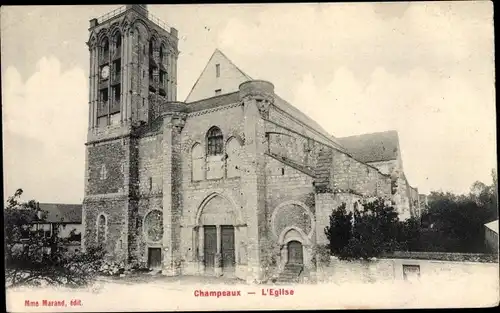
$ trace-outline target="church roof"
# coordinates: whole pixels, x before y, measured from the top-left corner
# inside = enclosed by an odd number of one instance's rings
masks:
[[[238,89],[240,84],[245,81],[254,79],[238,67],[220,50],[216,49],[210,58],[186,99],[188,104],[189,112],[193,112],[225,105],[235,103],[239,101],[238,96]],[[234,70],[233,72],[227,71],[220,74],[232,73],[228,80],[232,80],[233,86],[226,85],[224,89],[226,93],[217,96],[200,99],[193,101],[189,100],[195,96],[200,88],[204,88],[203,84],[207,84],[203,77],[212,75],[209,71],[209,65],[215,62],[215,58],[219,62],[228,64],[230,68]],[[330,134],[315,121],[298,109],[277,95],[275,95],[275,106],[279,109],[290,115],[301,123],[310,128],[325,138],[326,141],[340,150],[345,150],[333,135]],[[215,88],[209,84],[211,88],[206,89],[210,91]]]
[[[398,159],[399,141],[397,131],[392,130],[389,131],[365,134],[340,138],[337,138],[341,145],[346,148],[349,153],[355,158],[365,163],[394,160]]]
[[[239,96],[239,92],[231,92],[233,93],[224,94],[192,102],[187,105],[189,113],[203,110],[213,108],[230,104],[236,103],[240,101]]]
[[[345,150],[337,138],[330,134],[321,126],[319,124],[304,113],[277,95],[275,97],[275,106],[287,113],[305,125],[313,129],[320,134],[327,140],[332,143],[335,147],[341,150]]]
[[[38,203],[39,207],[42,211],[46,211],[47,215],[45,221],[49,223],[82,223],[82,204],[69,204],[47,203]]]
[[[223,52],[216,48],[186,98],[185,102],[189,103],[201,100],[207,97],[207,93],[211,96],[216,89],[220,89],[223,94],[237,91],[240,84],[244,82],[253,79],[244,72],[229,59]],[[217,64],[223,68],[219,74],[220,76],[214,79],[213,67]]]
[[[248,80],[252,80],[252,78],[238,67],[235,63],[230,60],[222,51],[217,48],[216,49],[214,52],[214,54],[218,52],[219,53],[225,58],[226,58],[228,62],[232,65]]]

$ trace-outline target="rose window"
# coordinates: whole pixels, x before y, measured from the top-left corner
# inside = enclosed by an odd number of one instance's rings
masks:
[[[163,223],[162,212],[157,210],[151,212],[146,216],[144,225],[146,237],[149,241],[159,241],[162,239],[163,233]]]

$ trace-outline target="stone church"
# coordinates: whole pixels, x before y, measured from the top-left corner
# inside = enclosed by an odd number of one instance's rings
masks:
[[[291,264],[297,265],[305,272],[314,272],[316,247],[323,247],[327,242],[323,231],[332,210],[344,202],[351,206],[361,198],[378,196],[391,200],[403,219],[419,214],[418,191],[409,185],[405,178],[397,133],[393,131],[336,139],[319,125],[275,93],[271,82],[251,78],[235,65],[219,50],[215,51],[184,102],[177,101],[178,32],[151,15],[146,5],[127,5],[98,19],[91,19],[88,45],[90,54],[89,121],[86,148],[85,192],[82,217],[85,230],[82,241],[83,248],[95,245],[104,245],[110,258],[120,262],[160,269],[164,275],[227,275],[249,280],[260,279],[270,271],[277,274]]]

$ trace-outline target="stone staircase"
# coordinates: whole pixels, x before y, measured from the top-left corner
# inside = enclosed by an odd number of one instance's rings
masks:
[[[300,274],[302,273],[303,269],[303,264],[286,264],[283,270],[279,275],[275,283],[280,284],[292,283],[296,283],[299,282]]]

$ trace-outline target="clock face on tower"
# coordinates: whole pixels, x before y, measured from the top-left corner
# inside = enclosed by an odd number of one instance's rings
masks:
[[[109,76],[109,66],[104,66],[101,70],[101,78],[103,79],[107,79]]]

